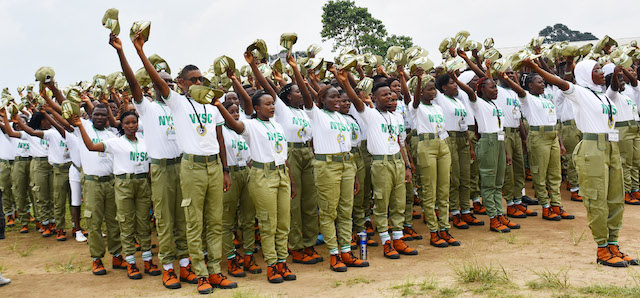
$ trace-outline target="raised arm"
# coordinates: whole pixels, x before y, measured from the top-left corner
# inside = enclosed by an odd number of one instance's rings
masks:
[[[458,80],[458,78],[455,74],[454,72],[449,72],[449,75],[456,83],[467,95],[468,96],[470,101],[476,101],[476,95],[472,88],[470,87],[466,84]]]
[[[121,41],[115,34],[111,33],[110,36],[109,43],[116,51],[118,55],[121,67],[123,71],[125,77],[130,87],[131,93],[136,103],[140,103],[143,99],[142,90],[138,82],[135,78],[135,75],[129,64],[127,59],[126,59]]]
[[[61,113],[61,105],[51,99],[48,95],[45,89],[40,92],[40,94],[45,100],[49,106],[53,108],[56,112]]]
[[[66,136],[66,132],[64,128],[48,113],[46,111],[50,110],[50,107],[46,106],[48,107],[45,107],[45,112],[43,112],[44,116],[51,124],[61,135],[64,139]]]
[[[460,57],[464,59],[467,64],[471,69],[479,77],[484,77],[486,76],[485,72],[481,70],[478,66],[469,59],[466,53],[462,49],[458,49],[458,52],[457,52]]]
[[[620,90],[620,85],[621,83],[619,79],[619,74],[622,72],[623,68],[621,65],[619,65],[615,67],[612,77],[611,82],[611,86],[612,90],[616,91],[616,92]]]
[[[629,82],[632,87],[637,87],[638,85],[637,74],[630,72],[627,68],[623,68],[623,72],[625,76],[629,81]]]
[[[318,82],[317,78],[313,70],[307,70],[307,75],[310,86],[317,92],[319,92],[320,88],[320,87],[317,82]]]
[[[507,83],[511,89],[515,91],[520,98],[522,98],[526,96],[526,92],[525,91],[518,83],[513,81],[505,74],[500,72],[500,73],[497,74],[502,77]]]
[[[12,121],[18,125],[23,131],[32,136],[35,136],[43,139],[44,135],[43,131],[39,130],[35,130],[30,127],[26,124],[22,118],[17,115],[13,115]]]
[[[4,132],[10,137],[15,138],[20,138],[20,133],[15,131],[11,128],[10,122],[8,119],[6,114],[3,108],[3,112],[2,114],[3,120],[2,124],[4,128]]]
[[[56,99],[56,100],[60,105],[65,99],[66,101],[66,98],[59,89],[58,89],[53,80],[52,80],[48,83],[44,84],[45,86],[46,87],[50,89],[53,93],[53,95]]]
[[[342,83],[346,92],[354,106],[358,112],[363,112],[365,108],[365,104],[364,103],[360,98],[355,91],[351,86],[348,81],[348,77],[347,72],[345,69],[341,69],[336,78],[338,81],[342,81]]]
[[[530,67],[534,71],[538,73],[546,82],[556,86],[563,91],[569,90],[570,86],[569,82],[564,80],[559,77],[549,73],[540,68],[537,64],[533,63],[529,58],[525,58],[522,63]]]
[[[73,132],[74,130],[70,123],[65,119],[58,113],[53,109],[49,107],[45,106],[45,109],[50,112],[51,112],[52,118],[67,131],[69,132]]]
[[[72,115],[70,119],[71,123],[75,126],[79,128],[82,138],[83,141],[88,150],[93,151],[104,152],[105,150],[104,144],[102,142],[98,143],[93,143],[93,142],[87,133],[84,127],[83,126],[82,122],[76,115]]]
[[[305,83],[304,79],[301,74],[297,66],[295,59],[291,55],[287,55],[287,63],[292,67],[297,85],[302,95],[304,103],[306,109],[311,109],[313,106],[313,99],[310,94]]]
[[[85,103],[86,111],[89,115],[91,115],[94,107],[91,99],[87,94],[89,93],[82,93],[80,97],[83,103]]]
[[[252,53],[248,52],[245,52],[244,55],[245,59],[248,63],[249,64],[256,79],[265,91],[267,94],[271,95],[274,99],[274,101],[277,97],[276,91],[273,89],[267,80],[259,70],[256,63],[255,58]]]
[[[225,120],[227,126],[233,130],[237,133],[240,134],[244,131],[245,127],[243,122],[235,120],[227,110],[223,106],[217,98],[214,103],[214,104],[218,109],[222,115]]]
[[[240,82],[236,76],[234,71],[229,68],[226,71],[227,75],[231,80],[235,92],[238,96],[240,100],[244,102],[244,111],[246,115],[251,115],[253,112],[253,107],[252,102],[250,97],[246,91],[242,86]]]
[[[143,46],[145,42],[143,37],[140,34],[140,32],[137,32],[134,39],[133,43],[136,50],[143,64],[145,69],[149,75],[154,85],[157,87],[161,94],[160,95],[164,98],[168,98],[171,90],[166,82],[162,79],[158,73],[155,68],[148,59],[143,50]]]
[[[421,101],[422,89],[422,75],[424,72],[420,67],[416,73],[417,77],[417,82],[416,86],[417,86],[415,91],[414,98],[412,105],[413,108],[416,109],[418,108]]]
[[[409,104],[411,100],[411,98],[409,90],[407,86],[407,80],[405,77],[406,74],[403,66],[399,65],[397,67],[397,71],[399,75],[399,81],[401,85],[401,91],[404,98],[404,100],[405,104]]]

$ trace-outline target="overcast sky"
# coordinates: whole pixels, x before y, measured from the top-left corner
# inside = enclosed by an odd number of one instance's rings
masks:
[[[280,52],[279,37],[283,32],[295,32],[300,37],[293,50],[305,50],[311,43],[320,43],[322,6],[326,1],[271,0],[267,1],[229,0],[198,1],[194,0],[112,1],[62,0],[0,0],[0,87],[9,87],[12,94],[16,95],[16,86],[34,82],[34,73],[40,66],[51,66],[56,72],[56,79],[62,87],[79,80],[90,80],[96,73],[107,74],[120,70],[116,52],[108,43],[108,30],[101,25],[101,19],[106,9],[114,7],[120,10],[121,34],[126,54],[135,72],[141,65],[129,37],[129,30],[133,21],[148,20],[152,22],[150,38],[144,48],[148,56],[155,53],[166,59],[174,71],[187,64],[195,64],[205,71],[217,56],[226,55],[234,59],[238,68],[245,63],[241,53],[256,37],[266,40],[270,53]],[[640,36],[637,26],[632,26],[640,7],[640,1],[605,1],[564,0],[520,1],[506,0],[484,1],[471,0],[459,1],[400,1],[356,0],[356,5],[367,7],[373,16],[381,20],[390,34],[411,36],[415,44],[422,46],[429,50],[431,60],[441,60],[437,48],[442,39],[464,29],[471,32],[470,39],[481,41],[490,36],[495,38],[496,48],[524,45],[544,27],[560,22],[575,30],[590,32],[600,38],[607,34],[615,38]],[[321,43],[324,49],[319,55],[333,61],[332,43]],[[620,12],[616,17],[602,17],[605,10]]]

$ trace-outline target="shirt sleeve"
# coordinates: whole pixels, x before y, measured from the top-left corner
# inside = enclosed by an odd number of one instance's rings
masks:
[[[576,87],[573,83],[569,82],[569,89],[562,91],[566,99],[568,99],[573,103],[578,105],[581,103],[580,102],[577,97],[578,96],[578,92]]]
[[[248,119],[246,120],[241,120],[241,121],[244,125],[244,129],[242,133],[240,134],[244,137],[248,139],[250,137],[251,133],[250,134],[251,126],[253,123],[254,122],[250,120],[252,119]]]
[[[30,139],[29,136],[26,132],[22,131],[18,132],[20,133],[20,139],[27,141],[31,140]]]
[[[148,104],[150,104],[149,100],[144,96],[142,96],[142,99],[140,103],[135,102],[135,99],[133,102],[135,108],[139,115],[142,116],[145,114]]]
[[[166,98],[163,97],[163,99],[169,108],[173,110],[177,108],[178,108],[179,104],[178,100],[182,97],[180,94],[172,90],[170,90],[169,96]]]
[[[528,104],[529,96],[530,96],[528,92],[525,91],[525,96],[522,97],[518,96],[518,100],[523,104]]]
[[[117,150],[117,145],[116,143],[118,139],[114,138],[106,140],[105,140],[102,142],[104,146],[104,152],[114,154]]]
[[[618,100],[618,96],[619,92],[613,90],[612,87],[613,86],[609,86],[606,91],[606,96],[610,98],[612,100]]]
[[[216,108],[213,113],[214,113],[214,120],[216,124],[216,126],[221,126],[225,124],[225,120],[224,118],[218,109]]]
[[[317,113],[319,109],[315,104],[309,109],[305,108],[304,107],[304,111],[307,115],[312,121],[317,121]],[[353,107],[353,105],[350,106]]]
[[[47,141],[50,141],[53,132],[50,129],[48,130],[43,131],[43,139]]]
[[[369,123],[372,116],[373,110],[373,108],[371,108],[365,104],[362,112],[358,112],[361,117],[367,126],[369,126]]]

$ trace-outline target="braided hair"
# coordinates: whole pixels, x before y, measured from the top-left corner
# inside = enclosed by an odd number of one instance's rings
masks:
[[[289,83],[282,87],[278,96],[287,106],[290,106],[290,101],[288,97],[292,90],[293,90],[293,86],[296,84],[290,83]]]
[[[476,94],[480,97],[484,99],[483,95],[481,91],[481,90],[484,85],[489,79],[489,78],[485,76],[485,77],[480,78],[476,84]]]

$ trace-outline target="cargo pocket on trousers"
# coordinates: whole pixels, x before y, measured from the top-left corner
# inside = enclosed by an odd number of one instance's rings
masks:
[[[92,214],[92,211],[88,210],[84,210],[83,214],[84,216],[84,218],[91,218]]]
[[[269,215],[267,211],[257,211],[256,214],[256,218],[258,219],[261,231],[262,230],[269,231],[273,230],[271,228],[272,225],[269,220]]]

